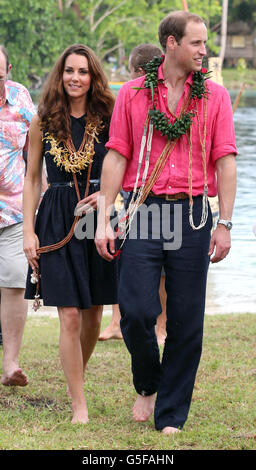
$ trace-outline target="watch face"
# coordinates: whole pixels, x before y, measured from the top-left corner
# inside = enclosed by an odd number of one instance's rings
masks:
[[[233,225],[231,221],[228,221],[220,219],[217,221],[217,225],[219,223],[224,225],[225,226],[227,230],[231,230]]]

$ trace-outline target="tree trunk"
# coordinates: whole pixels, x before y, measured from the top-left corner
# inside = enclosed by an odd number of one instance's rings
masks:
[[[222,65],[224,60],[225,54],[226,45],[227,31],[227,26],[228,6],[228,0],[223,0],[222,3],[222,12],[221,31],[221,45],[220,52],[219,56],[221,60],[221,67]]]
[[[183,8],[183,10],[188,12],[189,10],[188,11],[187,1],[186,0],[182,0]]]

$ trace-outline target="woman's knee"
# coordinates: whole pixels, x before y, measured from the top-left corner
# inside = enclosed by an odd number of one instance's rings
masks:
[[[72,333],[76,333],[80,334],[81,324],[81,314],[78,308],[74,307],[62,307],[58,309],[59,313],[61,328]]]
[[[103,306],[99,305],[94,305],[96,306],[93,306],[89,309],[83,311],[83,322],[86,322],[86,326],[91,329],[96,329],[100,327],[101,325]]]

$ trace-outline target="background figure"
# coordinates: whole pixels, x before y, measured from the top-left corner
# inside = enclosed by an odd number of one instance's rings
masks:
[[[163,54],[162,50],[158,46],[151,44],[143,43],[133,48],[129,56],[129,67],[131,79],[135,79],[141,76],[145,75],[146,71],[145,70],[146,64],[155,57],[161,57]]]
[[[8,386],[25,386],[28,382],[26,375],[19,366],[18,360],[27,312],[27,302],[24,298],[24,292],[26,281],[27,261],[23,251],[23,241],[22,224],[23,220],[22,209],[22,194],[24,181],[25,165],[23,154],[26,149],[27,135],[31,119],[35,111],[31,98],[26,88],[19,83],[8,80],[8,74],[11,69],[6,49],[0,45],[0,185],[0,288],[1,292],[0,305],[1,322],[3,342],[3,370],[1,384]]]
[[[26,298],[33,298],[36,292],[36,285],[30,282],[30,274],[33,269],[32,277],[40,275],[39,290],[37,295],[43,297],[44,305],[57,306],[60,322],[60,358],[68,386],[68,393],[72,400],[73,417],[72,422],[86,423],[88,419],[87,405],[83,390],[84,374],[89,359],[93,351],[99,335],[103,304],[117,304],[117,274],[116,263],[109,264],[98,255],[94,242],[99,190],[99,182],[103,160],[106,152],[105,143],[108,138],[108,129],[114,101],[105,75],[98,59],[89,47],[80,44],[76,44],[66,49],[56,63],[45,86],[38,108],[38,114],[31,123],[27,173],[24,188],[24,249],[30,265],[27,281]],[[41,189],[41,172],[43,157],[46,163],[49,187],[45,193],[39,208],[34,229],[34,220]],[[78,216],[86,215],[76,225],[75,233],[67,243],[61,243],[52,251],[44,252],[44,245],[52,245],[61,241],[66,237],[74,221],[74,213]]]
[[[135,79],[141,76],[145,75],[145,65],[154,57],[161,57],[162,53],[160,48],[152,44],[143,43],[135,47],[131,52],[129,58],[129,67],[131,78]],[[165,279],[164,270],[162,270],[162,276],[161,276],[159,292],[162,310],[161,314],[157,317],[156,330],[157,339],[159,345],[163,345],[166,337],[166,302]],[[98,340],[102,341],[112,339],[121,339],[123,338],[120,326],[120,320],[121,318],[119,306],[114,304],[111,322],[100,335]],[[126,195],[128,193],[122,192]]]

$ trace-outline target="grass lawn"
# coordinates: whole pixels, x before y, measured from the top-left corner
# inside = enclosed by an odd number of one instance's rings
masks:
[[[256,69],[248,69],[247,68],[245,72],[240,72],[235,68],[232,68],[228,69],[223,69],[222,72],[224,84],[225,87],[230,90],[236,90],[240,89],[240,87],[244,82],[246,85],[246,90],[256,90]]]
[[[154,430],[153,417],[146,423],[134,423],[131,417],[131,410],[135,397],[130,370],[130,358],[123,341],[99,342],[90,361],[87,373],[85,389],[88,404],[90,421],[87,425],[71,425],[70,401],[66,394],[66,386],[58,355],[58,345],[59,323],[57,318],[39,317],[29,317],[26,325],[22,350],[20,356],[20,363],[29,376],[29,385],[24,388],[0,387],[0,450],[7,450],[123,450],[256,450],[255,383],[256,369],[255,356],[256,318],[253,314],[206,316],[203,354],[198,372],[189,418],[182,432],[173,437],[165,436]],[[102,328],[109,322],[109,317],[103,317]],[[2,360],[2,349],[0,349],[0,360]]]

